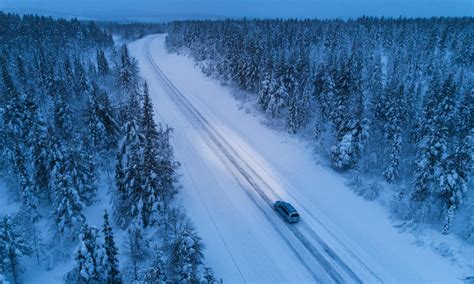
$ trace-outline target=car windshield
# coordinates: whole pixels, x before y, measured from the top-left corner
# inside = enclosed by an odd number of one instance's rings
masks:
[[[293,213],[292,212],[291,217],[299,217],[299,214],[297,213]]]

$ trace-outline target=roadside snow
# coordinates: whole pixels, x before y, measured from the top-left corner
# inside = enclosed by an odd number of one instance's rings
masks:
[[[390,220],[386,209],[374,202],[368,202],[358,197],[348,189],[342,176],[328,168],[315,164],[312,151],[302,142],[288,134],[268,129],[260,123],[264,118],[249,114],[239,107],[240,103],[233,97],[231,88],[223,86],[205,76],[189,58],[167,53],[164,46],[165,35],[159,35],[152,42],[152,54],[159,66],[168,77],[187,97],[198,110],[221,132],[230,138],[242,157],[257,171],[272,183],[275,190],[302,211],[302,215],[329,245],[347,248],[370,268],[378,273],[385,282],[457,282],[474,273],[472,268],[452,265],[449,260],[437,254],[428,246],[415,246],[416,240],[412,235],[399,233]],[[153,99],[161,119],[174,127],[173,144],[177,153],[177,158],[183,165],[181,169],[183,188],[181,196],[183,203],[207,246],[205,254],[209,265],[228,282],[306,282],[310,280],[308,274],[255,205],[244,192],[225,166],[203,140],[198,130],[193,127],[167,95],[153,72],[144,52],[146,37],[129,45],[132,55],[137,58],[143,78],[148,81]]]

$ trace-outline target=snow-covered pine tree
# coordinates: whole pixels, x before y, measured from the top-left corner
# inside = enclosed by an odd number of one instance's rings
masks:
[[[53,97],[54,103],[54,122],[55,129],[59,137],[61,137],[66,140],[72,139],[74,131],[73,114],[68,97],[67,89],[66,89],[64,80],[57,80],[54,84],[54,88],[55,92]]]
[[[214,274],[213,270],[209,267],[204,267],[203,277],[202,277],[205,282],[205,283],[210,284],[214,284],[218,283],[218,282]]]
[[[31,249],[31,255],[35,258],[37,266],[38,264],[39,266],[45,254],[45,246],[42,235],[41,231],[37,227],[39,222],[32,222],[32,215],[26,210],[21,209],[15,216],[13,220],[17,228],[17,231],[28,244]]]
[[[330,121],[332,116],[332,112],[335,110],[334,103],[335,94],[334,93],[335,87],[334,76],[332,68],[328,65],[320,66],[314,83],[314,95],[318,103],[322,117],[326,121]]]
[[[74,86],[73,86],[75,94],[79,100],[80,101],[85,101],[86,95],[89,89],[89,84],[87,80],[86,73],[80,59],[76,58],[74,61]]]
[[[364,117],[364,111],[363,96],[360,79],[360,60],[355,51],[347,61],[342,57],[338,72],[335,88],[336,102],[335,109],[331,115],[336,134],[336,144],[331,147],[331,160],[334,167],[338,169],[345,170],[352,168],[357,164],[368,137],[368,121]]]
[[[139,221],[142,219],[138,219],[133,221],[129,226],[127,230],[127,234],[124,247],[124,251],[128,258],[127,265],[127,271],[129,271],[129,279],[134,281],[138,281],[142,279],[142,264],[143,260],[147,258],[149,254],[148,247],[148,242],[146,239],[145,234],[143,230],[143,224]]]
[[[305,90],[301,90],[297,88],[295,93],[290,99],[288,114],[287,121],[287,126],[290,132],[294,134],[298,132],[301,128],[305,126],[308,120],[309,116],[309,98],[308,94]],[[301,86],[298,83],[297,86]]]
[[[177,175],[176,171],[179,166],[179,163],[175,161],[172,146],[170,141],[170,137],[173,129],[165,125],[164,129],[160,124],[159,133],[159,151],[158,149],[159,157],[159,170],[160,176],[161,194],[160,199],[162,203],[163,207],[163,211],[169,210],[170,203],[176,194],[177,190],[175,184],[177,180]]]
[[[143,111],[141,123],[141,132],[143,136],[143,165],[142,180],[143,180],[141,196],[136,196],[140,194],[139,192],[133,194],[137,197],[132,201],[142,205],[140,213],[143,223],[145,227],[159,220],[159,215],[163,210],[163,189],[160,180],[160,176],[165,173],[160,172],[158,141],[159,138],[156,124],[154,120],[154,110],[146,82],[145,81],[143,100]]]
[[[47,139],[41,140],[44,144],[38,146],[34,153],[35,165],[38,164],[38,172],[35,172],[35,186],[37,187],[41,185],[44,190],[40,195],[47,197],[48,202],[52,204],[54,199],[56,186],[56,175],[59,171],[64,157],[63,150],[55,131],[52,127],[48,127],[46,133]]]
[[[457,96],[458,88],[455,83],[452,75],[449,75],[442,86],[440,96],[441,102],[438,104],[436,126],[440,130],[442,139],[440,143],[444,142],[447,144],[442,146],[444,151],[441,157],[440,166],[435,178],[439,185],[439,192],[443,206],[446,210],[444,223],[442,231],[445,235],[449,233],[454,214],[465,198],[471,165],[471,156],[467,150],[473,146],[467,146],[471,142],[468,135],[458,143],[457,147],[451,145],[456,143],[452,136],[454,135],[456,122],[456,105],[455,101]]]
[[[0,229],[0,272],[6,275],[7,277],[10,276],[14,284],[21,284],[20,277],[22,271],[22,267],[20,265],[20,258],[24,255],[29,255],[31,252],[31,248],[28,244],[22,237],[17,230],[16,226],[11,216],[3,216]]]
[[[113,231],[110,225],[108,212],[105,210],[104,216],[104,220],[103,224],[102,231],[104,238],[104,246],[106,258],[104,259],[105,263],[103,263],[104,269],[106,273],[106,279],[105,279],[108,284],[118,284],[122,283],[119,268],[118,254],[118,250],[116,246],[114,238]]]
[[[384,126],[384,134],[385,138],[390,145],[389,163],[383,174],[384,179],[388,182],[391,183],[395,182],[400,176],[400,165],[402,141],[402,124],[404,120],[403,106],[404,100],[404,90],[403,86],[400,86],[395,90],[388,91],[388,104],[384,116],[387,120],[383,120]],[[392,83],[391,87],[395,89]]]
[[[271,92],[267,107],[267,113],[269,113],[273,119],[275,119],[280,116],[280,113],[285,106],[285,103],[289,97],[288,90],[285,84],[285,80],[281,77],[274,92]]]
[[[99,152],[103,150],[105,142],[104,140],[105,134],[105,128],[103,124],[98,115],[99,110],[98,93],[100,92],[99,88],[95,82],[92,83],[92,88],[87,106],[86,113],[86,123],[88,127],[89,133],[89,137],[91,145]]]
[[[67,92],[67,93],[71,94],[74,93],[74,89],[75,79],[74,73],[72,69],[71,63],[68,57],[67,56],[64,60],[63,67],[63,75],[65,79],[65,85]]]
[[[128,206],[128,196],[126,187],[125,182],[125,175],[123,167],[123,157],[121,151],[118,151],[116,155],[115,164],[115,190],[112,197],[112,203],[113,215],[116,221],[122,228],[129,224]]]
[[[77,147],[68,149],[66,156],[66,170],[74,188],[74,191],[80,195],[80,199],[85,205],[90,206],[96,201],[97,187],[96,167],[92,157],[88,150],[83,146],[78,143]]]
[[[416,211],[424,210],[425,205],[429,207],[430,204],[425,204],[428,198],[433,196],[433,189],[436,188],[438,183],[435,178],[435,173],[439,171],[441,159],[446,155],[446,150],[444,136],[437,124],[439,121],[436,111],[441,88],[440,83],[440,78],[436,73],[432,79],[426,97],[426,101],[422,115],[420,133],[420,138],[417,144],[414,175],[414,191],[411,198],[414,203],[414,207]],[[431,203],[430,199],[427,203]]]
[[[111,105],[107,93],[99,88],[95,82],[93,82],[89,100],[87,107],[86,114],[87,118],[86,119],[89,131],[90,131],[90,140],[98,151],[105,151],[110,150],[116,147],[119,128],[115,112]]]
[[[145,273],[144,282],[147,284],[162,284],[166,283],[168,279],[166,275],[166,269],[165,260],[164,260],[162,255],[158,248],[156,253],[155,253],[153,261],[148,269]]]
[[[98,231],[95,227],[90,227],[86,224],[83,225],[82,231],[79,237],[79,244],[75,252],[75,262],[74,269],[67,275],[67,281],[71,283],[107,283],[105,277],[106,273],[105,268],[103,265],[106,257],[103,253],[103,249],[97,239],[98,237]]]
[[[39,204],[38,195],[31,181],[31,179],[26,166],[27,162],[24,153],[28,151],[21,150],[18,144],[15,149],[14,156],[14,163],[16,170],[18,178],[19,184],[19,194],[22,204],[32,217],[32,221],[37,221],[40,216],[38,209]]]
[[[126,45],[123,45],[121,49],[120,61],[119,70],[119,86],[125,91],[132,94],[137,92],[138,87],[137,78],[138,74],[137,67],[135,60],[129,55],[128,49]]]
[[[25,67],[24,61],[21,55],[20,55],[16,57],[16,69],[19,83],[22,87],[23,92],[29,92],[30,90],[30,85],[28,81],[27,73]]]
[[[259,94],[258,103],[262,110],[266,112],[272,94],[275,90],[276,83],[273,77],[270,73],[267,73],[261,83]]]
[[[51,215],[53,225],[61,238],[66,232],[73,239],[83,226],[85,219],[82,214],[82,210],[84,207],[84,202],[81,197],[81,195],[73,180],[72,176],[74,169],[70,167],[73,163],[71,155],[67,154],[59,160],[55,162],[54,176],[52,185],[54,190],[54,200]]]
[[[14,147],[12,145],[17,141],[24,137],[24,127],[23,123],[25,120],[24,116],[25,112],[24,106],[21,100],[21,96],[19,92],[15,86],[13,82],[10,74],[7,67],[7,63],[5,59],[2,59],[0,63],[2,68],[2,79],[3,85],[2,91],[3,102],[2,100],[3,107],[2,116],[4,127],[5,134],[8,139],[10,143],[6,144],[7,148],[10,144],[10,151],[13,151]]]
[[[108,62],[102,49],[97,49],[96,54],[97,68],[99,75],[103,75],[101,76],[107,75],[110,71]]]
[[[130,99],[127,109],[126,121],[123,132],[125,135],[120,143],[116,163],[121,163],[116,165],[116,182],[117,186],[114,198],[114,213],[120,225],[126,227],[131,220],[141,215],[143,204],[141,198],[143,194],[143,136],[141,132],[140,126],[142,110],[141,109],[138,95],[134,94]]]
[[[185,220],[183,226],[180,230],[174,237],[171,246],[170,266],[175,275],[175,281],[179,282],[190,283],[197,282],[199,281],[198,274],[198,266],[202,264],[203,258],[203,245],[201,240],[193,228],[189,220]]]

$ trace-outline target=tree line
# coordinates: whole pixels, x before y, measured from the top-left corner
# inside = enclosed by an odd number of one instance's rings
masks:
[[[30,268],[23,265],[26,256],[35,261],[38,266],[48,270],[73,257],[74,267],[64,278],[67,283],[117,283],[139,281],[146,283],[183,282],[195,283],[204,279],[210,283],[216,282],[212,270],[204,267],[204,245],[189,219],[173,201],[179,187],[177,172],[179,164],[175,161],[170,141],[172,129],[154,122],[154,110],[147,85],[139,78],[137,63],[130,55],[126,45],[120,46],[115,45],[110,34],[94,22],[69,21],[33,15],[21,15],[0,13],[0,143],[0,178],[6,183],[8,196],[19,203],[19,211],[2,217],[0,228],[0,279],[14,283],[22,283],[22,273]],[[96,228],[88,223],[87,210],[101,203],[109,203],[98,195],[107,190],[112,207],[104,212],[102,228]],[[113,231],[124,235],[124,242],[118,244]],[[103,188],[106,183],[111,183],[110,188]],[[41,225],[48,224],[46,231]]]

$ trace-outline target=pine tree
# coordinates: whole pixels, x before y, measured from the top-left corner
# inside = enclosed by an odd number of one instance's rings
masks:
[[[119,168],[123,173],[123,178],[116,173],[116,178],[121,178],[115,181],[118,186],[115,198],[115,203],[114,207],[116,211],[115,214],[118,217],[120,225],[125,226],[132,219],[142,215],[143,205],[144,200],[142,198],[144,193],[143,186],[143,136],[140,130],[140,126],[141,108],[139,102],[138,95],[133,95],[128,106],[128,120],[124,126],[124,130],[125,136],[122,140],[119,147],[119,154],[116,156],[121,160],[115,161],[121,165],[116,164],[116,169]]]
[[[135,198],[134,202],[141,204],[141,215],[142,221],[145,227],[150,224],[157,221],[159,213],[163,210],[162,206],[163,190],[160,180],[160,176],[165,173],[160,172],[160,165],[158,159],[159,152],[158,145],[158,136],[157,127],[153,119],[154,111],[153,107],[146,83],[145,82],[144,89],[143,114],[141,124],[141,132],[143,135],[143,178],[143,193]]]
[[[24,151],[20,150],[20,146],[18,144],[15,150],[15,159],[14,163],[16,168],[17,173],[19,182],[19,194],[23,205],[31,215],[32,221],[36,221],[40,216],[38,210],[39,201],[38,200],[38,195],[31,181],[30,175],[28,174],[28,170],[26,167],[27,162],[25,158],[23,153]]]
[[[384,113],[385,120],[382,122],[385,124],[384,131],[385,139],[388,140],[390,152],[389,157],[389,164],[383,174],[385,180],[390,183],[396,182],[400,175],[400,165],[402,141],[402,124],[405,120],[403,110],[404,98],[404,90],[403,86],[400,86],[397,91],[389,91],[388,106]]]
[[[129,201],[128,198],[127,190],[125,182],[125,175],[123,167],[123,157],[120,151],[116,153],[115,166],[115,191],[113,195],[113,204],[112,206],[114,214],[114,218],[121,227],[125,227],[129,223],[128,208],[127,206]]]
[[[271,94],[274,92],[274,88],[276,84],[271,74],[266,74],[263,81],[261,82],[261,86],[259,92],[259,96],[258,103],[262,110],[266,111],[271,98]]]
[[[106,282],[109,284],[117,284],[122,283],[119,270],[118,261],[118,250],[115,243],[112,229],[109,222],[109,217],[107,211],[105,211],[104,216],[104,221],[102,230],[104,237],[105,241],[104,243],[106,259],[106,263],[104,263],[104,269],[106,272]]]
[[[113,109],[111,106],[107,93],[99,89],[99,88],[95,82],[93,82],[92,89],[89,100],[86,113],[87,118],[86,119],[90,134],[90,139],[95,148],[100,151],[110,149],[116,147],[119,126],[115,118],[115,114]]]
[[[42,259],[45,253],[45,244],[44,244],[41,232],[37,227],[38,223],[32,221],[34,216],[31,215],[27,210],[21,209],[14,217],[13,221],[16,225],[18,233],[21,235],[31,249],[31,254],[35,259],[37,265],[40,265]]]
[[[121,53],[119,69],[119,85],[121,86],[122,90],[133,93],[136,93],[137,89],[137,68],[136,63],[133,58],[130,57],[127,46],[123,45],[121,49]]]
[[[21,96],[14,84],[7,68],[7,63],[2,59],[2,74],[3,90],[4,108],[2,114],[3,122],[6,133],[6,135],[12,143],[21,138],[25,137],[24,128],[23,122],[25,121],[24,115],[25,113],[24,106],[21,100]]]
[[[309,100],[308,96],[304,90],[298,90],[296,94],[291,97],[289,106],[287,122],[287,126],[291,133],[295,134],[299,130],[306,125],[309,117]]]
[[[145,273],[144,282],[147,284],[162,284],[166,283],[168,279],[166,275],[166,269],[165,262],[161,253],[157,248],[158,252],[155,255],[152,263],[148,269]]]
[[[75,76],[74,83],[74,91],[77,98],[82,99],[86,97],[85,95],[89,89],[89,87],[85,71],[83,66],[79,58],[76,58],[74,62],[74,78]]]
[[[128,258],[128,263],[127,265],[132,274],[131,276],[134,281],[141,280],[142,276],[141,269],[141,265],[144,259],[146,259],[148,255],[148,242],[145,238],[145,234],[143,230],[143,224],[139,221],[133,221],[127,230],[127,233],[125,245],[125,252]]]
[[[103,50],[101,49],[97,49],[96,53],[97,67],[98,73],[103,76],[108,74],[110,70],[109,69],[109,65],[106,58]]]
[[[84,146],[79,145],[74,149],[68,149],[66,164],[68,177],[71,180],[74,191],[78,193],[83,203],[88,206],[92,205],[96,201],[97,187],[96,167],[92,158],[92,157]]]
[[[176,171],[179,165],[179,163],[175,161],[172,146],[170,140],[170,136],[172,132],[172,128],[168,127],[162,128],[160,125],[159,134],[159,144],[158,148],[159,158],[159,167],[161,191],[161,195],[160,199],[162,202],[164,212],[169,208],[171,201],[177,192],[175,185],[177,180],[177,176]]]
[[[218,283],[218,282],[214,274],[214,273],[210,267],[205,267],[204,270],[203,280],[208,284],[213,284]]]
[[[77,189],[71,176],[72,172],[74,169],[70,167],[72,164],[72,155],[67,155],[57,162],[53,184],[55,198],[53,204],[51,216],[55,227],[61,237],[65,232],[69,232],[70,237],[74,239],[76,233],[80,230],[84,223],[85,219],[81,212],[84,207],[84,202],[81,197],[81,193]]]
[[[104,147],[105,128],[103,124],[98,115],[99,109],[98,94],[99,90],[95,82],[92,85],[92,89],[88,103],[86,113],[86,121],[89,131],[89,138],[93,147],[99,151],[101,151]]]
[[[280,113],[285,106],[285,103],[289,95],[288,94],[288,90],[285,84],[283,79],[280,79],[277,87],[275,91],[271,93],[270,98],[268,102],[267,108],[267,112],[270,114],[273,119],[275,119],[280,116]]]
[[[63,75],[65,79],[65,86],[67,93],[71,94],[74,93],[75,89],[74,90],[75,78],[74,73],[72,69],[71,63],[69,59],[70,58],[65,58],[64,61],[63,65],[64,73]]]
[[[98,234],[98,230],[93,227],[89,227],[85,223],[79,238],[79,245],[75,252],[75,265],[73,270],[68,277],[72,281],[79,283],[105,283],[103,262],[105,257],[101,251],[101,247],[97,240]]]
[[[440,171],[440,164],[442,159],[446,154],[446,143],[445,136],[441,127],[439,117],[436,112],[438,103],[440,99],[441,87],[439,83],[439,76],[435,75],[432,79],[427,94],[427,101],[424,107],[422,121],[422,126],[420,130],[420,139],[417,144],[417,156],[415,162],[414,180],[415,186],[412,196],[412,200],[417,203],[425,203],[429,197],[433,197],[433,188],[437,188],[437,183],[435,173]]]
[[[359,67],[355,56],[353,56],[346,62],[342,61],[336,80],[335,91],[336,101],[335,110],[329,115],[334,125],[337,143],[331,147],[331,159],[332,163],[337,169],[346,170],[355,166],[359,160],[368,138],[368,127],[369,123],[364,116],[363,94],[361,88],[361,84],[359,80]]]
[[[11,275],[14,284],[21,283],[20,279],[20,275],[22,271],[19,260],[24,255],[28,255],[32,252],[30,247],[18,232],[15,224],[10,216],[4,216],[2,222],[0,230],[0,271],[8,275]]]
[[[201,239],[197,235],[189,222],[186,222],[182,229],[177,234],[171,245],[171,250],[170,265],[176,276],[176,281],[188,283],[198,282],[198,266],[202,264],[203,256],[202,252],[203,246]]]
[[[74,131],[74,125],[72,116],[72,110],[70,106],[70,103],[67,97],[68,96],[64,81],[57,81],[55,84],[56,88],[56,92],[54,98],[54,116],[55,128],[60,137],[66,140],[72,139]]]
[[[438,173],[435,173],[435,179],[439,184],[439,192],[446,209],[444,225],[442,231],[445,235],[449,233],[452,220],[455,212],[464,199],[467,191],[467,186],[471,163],[471,156],[467,150],[471,146],[467,146],[471,140],[468,135],[456,148],[450,145],[454,134],[456,109],[455,100],[458,89],[451,74],[445,81],[440,91],[440,102],[437,107],[437,116],[435,120],[435,127],[439,130],[441,138],[438,143],[447,143],[441,146],[443,151],[441,155],[441,159]]]
[[[50,126],[47,130],[47,135],[48,139],[40,140],[44,142],[44,147],[38,146],[34,153],[35,157],[35,166],[38,164],[38,172],[35,172],[35,186],[39,186],[40,182],[43,189],[45,189],[42,193],[46,196],[49,202],[52,203],[55,195],[56,183],[57,182],[56,178],[61,169],[64,158],[63,150],[58,138],[55,130]]]

